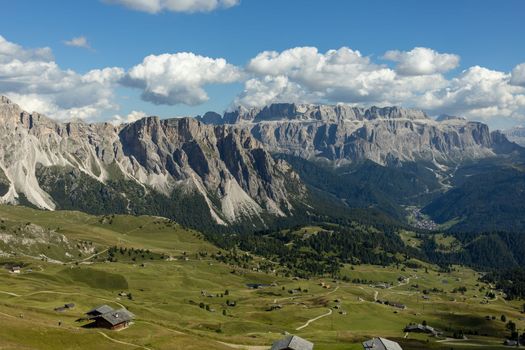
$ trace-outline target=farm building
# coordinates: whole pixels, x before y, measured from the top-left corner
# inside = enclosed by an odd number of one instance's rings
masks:
[[[406,326],[404,330],[405,332],[424,333],[435,335],[439,335],[440,333],[438,330],[432,327],[427,325],[417,324],[413,324]]]
[[[21,267],[17,266],[13,266],[11,269],[11,273],[20,274],[21,270]]]
[[[93,319],[97,317],[112,311],[114,309],[107,305],[102,305],[87,312],[86,315],[87,315],[89,319]]]
[[[367,341],[363,343],[363,346],[364,350],[402,350],[401,346],[397,343],[393,341],[383,338],[374,338],[372,339]]]
[[[71,309],[75,307],[75,304],[73,303],[67,303],[62,306],[54,308],[54,311],[59,312],[63,312],[69,309]]]
[[[314,344],[304,339],[297,336],[290,335],[284,338],[273,343],[271,350],[313,350]]]
[[[400,303],[394,302],[387,302],[389,301],[385,302],[385,304],[386,304],[393,307],[400,309],[404,309],[403,310],[407,308],[406,305]]]
[[[118,310],[109,312],[96,317],[95,322],[97,328],[105,328],[113,330],[117,330],[125,328],[130,324],[134,317],[132,313],[125,309],[120,309]]]

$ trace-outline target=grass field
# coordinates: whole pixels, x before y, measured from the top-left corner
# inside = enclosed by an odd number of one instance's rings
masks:
[[[186,230],[163,218],[119,216],[96,217],[76,212],[43,212],[20,207],[0,206],[0,218],[9,234],[21,236],[18,226],[31,225],[23,237],[41,232],[66,237],[50,247],[30,241],[30,246],[24,248],[22,239],[10,249],[8,244],[1,247],[0,266],[23,265],[21,274],[13,274],[6,267],[0,270],[0,349],[7,349],[196,349],[268,349],[270,344],[287,332],[297,334],[315,342],[315,349],[361,349],[360,342],[370,337],[379,336],[395,339],[406,349],[499,349],[507,333],[501,315],[517,323],[519,329],[525,329],[519,302],[507,302],[499,295],[493,301],[483,298],[490,287],[478,281],[479,273],[459,266],[450,273],[441,273],[434,268],[407,269],[392,267],[362,266],[344,267],[343,272],[352,278],[367,279],[370,283],[356,284],[326,279],[300,280],[245,270],[219,263],[209,256],[219,250],[203,239],[199,233]],[[135,323],[127,329],[116,332],[106,330],[82,328],[82,323],[76,322],[86,311],[100,304],[127,308],[136,315]],[[476,336],[469,335],[467,340],[438,339],[414,334],[405,335],[403,328],[410,322],[420,323],[424,321],[436,328],[478,332]],[[106,262],[107,248],[115,246],[142,251],[118,255],[115,262]],[[407,308],[403,310],[377,303],[376,299],[406,304]],[[75,308],[59,313],[54,308],[70,302],[75,303]],[[247,283],[272,284],[262,289],[248,289]],[[388,282],[392,288],[375,288],[375,282]],[[458,287],[467,287],[464,294],[451,292]],[[119,296],[121,292],[131,294],[131,298]],[[227,301],[235,301],[236,306],[227,306]],[[281,307],[268,312],[272,305]],[[307,234],[313,233],[319,228],[312,228]],[[442,241],[443,245],[455,243]]]

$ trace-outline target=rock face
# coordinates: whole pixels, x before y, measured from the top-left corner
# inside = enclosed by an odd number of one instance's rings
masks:
[[[224,114],[220,124],[232,124],[241,129],[248,130],[272,152],[292,154],[307,159],[321,158],[340,163],[359,161],[368,159],[383,165],[390,165],[406,161],[429,161],[438,164],[458,163],[466,159],[475,159],[494,156],[496,143],[508,143],[504,138],[493,139],[487,125],[477,122],[471,122],[461,118],[447,116],[434,120],[421,111],[396,107],[372,107],[367,109],[342,105],[331,106],[322,105],[274,104],[263,108],[247,110],[242,108]],[[201,118],[204,123],[218,124],[215,114],[213,118]]]
[[[503,133],[509,140],[518,144],[525,147],[525,127],[521,126],[517,126],[507,130],[503,131]]]
[[[281,216],[288,215],[293,209],[291,198],[301,198],[305,191],[297,176],[285,161],[276,161],[248,131],[223,125],[206,125],[195,119],[189,118],[160,120],[156,117],[148,117],[131,124],[116,126],[109,124],[59,123],[37,113],[27,113],[3,96],[0,102],[0,134],[2,141],[0,148],[0,200],[4,203],[18,203],[25,200],[38,207],[51,210],[57,208],[57,201],[49,192],[44,190],[37,174],[43,173],[41,169],[72,169],[105,185],[116,179],[132,181],[152,191],[168,196],[176,189],[196,193],[203,196],[214,220],[220,224],[229,224],[245,218],[261,217],[265,215]],[[295,193],[287,193],[292,186]]]

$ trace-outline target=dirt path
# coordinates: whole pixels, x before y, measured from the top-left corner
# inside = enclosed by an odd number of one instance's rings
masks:
[[[132,346],[136,348],[141,348],[147,350],[152,350],[152,349],[147,347],[136,344],[126,342],[118,340],[115,339],[100,331],[98,333],[100,334],[109,340],[113,342],[125,345]]]
[[[87,261],[91,259],[108,251],[108,249],[106,249],[98,253],[96,253],[83,259],[70,262],[65,263],[67,264],[71,264],[80,263]]]
[[[71,295],[78,295],[87,297],[91,298],[95,298],[101,300],[114,303],[120,306],[121,308],[125,308],[125,306],[118,302],[114,300],[98,297],[81,293],[75,292],[63,292],[57,291],[46,290],[42,291],[39,291],[30,293],[23,295],[2,291],[0,291],[0,293],[6,294],[9,295],[16,297],[26,297],[35,295],[40,294],[50,294]]]
[[[20,297],[21,295],[14,293],[4,291],[0,291],[1,294],[4,294],[16,297]]]
[[[329,316],[333,313],[332,309],[328,309],[330,310],[328,312],[324,314],[309,320],[303,325],[297,328],[296,329],[296,330],[300,330],[305,328],[311,324],[311,323],[316,321],[324,317]]]
[[[291,296],[293,297],[289,297],[274,299],[273,302],[275,305],[278,301],[287,300],[292,300],[298,297],[299,296]]]
[[[335,293],[339,288],[339,287],[338,285],[335,289],[325,294],[325,296]]]
[[[408,285],[410,282],[410,278],[406,278],[404,282],[399,281],[398,285],[389,287],[388,289],[392,289],[398,287]]]
[[[271,348],[267,346],[261,346],[243,345],[239,345],[227,343],[219,341],[216,342],[218,343],[227,346],[233,349],[248,350],[268,350]]]
[[[214,340],[215,342],[229,347],[234,349],[251,350],[268,350],[269,348],[268,346],[246,345],[233,344],[220,341],[216,340]],[[190,336],[190,334],[185,333],[168,327],[158,323],[154,323],[147,321],[139,321],[139,322],[163,328],[164,329],[168,330],[176,334],[186,336]]]
[[[287,300],[292,300],[296,298],[310,296],[308,295],[297,295],[295,296],[290,297],[278,298],[274,299],[273,302],[274,304],[278,302],[278,301]],[[339,286],[336,287],[336,288],[329,292],[323,295],[323,296],[327,296],[336,292],[339,288]]]
[[[462,339],[446,338],[441,340],[437,340],[436,342],[439,343],[456,346],[468,346],[485,347],[489,347],[494,345],[485,344],[469,343],[469,339]]]

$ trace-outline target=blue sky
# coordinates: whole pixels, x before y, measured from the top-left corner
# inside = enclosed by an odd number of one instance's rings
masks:
[[[18,0],[2,2],[0,17],[0,37],[26,51],[48,46],[53,58],[37,58],[37,61],[53,62],[63,75],[72,79],[66,72],[72,70],[80,82],[72,82],[67,93],[58,91],[49,92],[52,82],[31,78],[25,87],[13,87],[0,71],[0,92],[12,95],[33,106],[39,106],[49,113],[56,112],[66,119],[70,108],[91,108],[80,116],[95,120],[108,119],[117,114],[124,117],[135,110],[162,116],[193,115],[210,110],[223,111],[235,101],[250,106],[260,103],[289,100],[293,102],[357,103],[361,105],[393,103],[425,109],[431,114],[456,113],[500,127],[523,123],[525,71],[517,66],[525,61],[524,26],[525,1],[414,1],[274,0],[244,0],[201,12],[178,11],[168,8],[153,13],[138,9],[136,3],[157,4],[176,0]],[[174,65],[184,64],[186,58],[198,62],[192,69],[217,69],[218,62],[205,62],[199,58],[224,59],[229,68],[197,82],[190,91],[180,84],[188,83],[188,79],[167,84],[146,74],[129,78],[129,71],[150,55],[176,54],[181,52],[193,53],[195,57],[175,57]],[[248,63],[264,51],[274,51],[278,54],[301,47],[315,47],[320,60],[328,59],[327,50],[351,49],[350,56],[357,51],[366,62],[359,61],[360,68],[353,72],[356,61],[343,51],[335,59],[350,59],[339,81],[326,78],[323,70],[314,78],[307,69],[300,73],[297,65],[311,63],[315,53],[295,52],[301,58],[287,71],[272,57],[257,65]],[[417,47],[429,49],[424,56],[436,66],[424,71],[407,69],[401,75],[399,65],[409,63],[405,54]],[[94,69],[101,69],[117,66],[121,71],[108,81],[97,81],[101,86],[86,86],[81,76]],[[388,78],[392,85],[378,87],[382,80],[355,85],[347,82],[378,74],[398,74],[397,78]],[[86,38],[89,48],[65,45],[65,41],[80,37]],[[501,95],[490,103],[484,95],[487,89],[497,90]],[[456,55],[458,60],[441,67],[445,54]],[[155,87],[154,96],[144,98],[145,85]],[[463,72],[475,66],[483,67],[466,77]],[[399,89],[394,95],[376,91],[383,89]],[[385,52],[396,49],[398,54],[386,59]],[[277,89],[272,85],[278,77],[285,77]],[[96,89],[99,101],[86,96]],[[76,87],[87,95],[71,96]],[[0,64],[8,65],[14,57],[6,57]],[[171,93],[170,97],[159,97],[159,91]],[[456,91],[454,96],[444,97],[445,91]],[[471,87],[473,80],[479,84],[479,91]],[[166,61],[156,60],[149,69]],[[246,81],[253,81],[252,89],[247,89]],[[482,101],[479,106],[471,102],[476,99]],[[75,103],[63,102],[70,97]],[[467,95],[471,89],[477,95]],[[181,93],[189,98],[177,98]],[[208,95],[202,98],[201,89]]]

